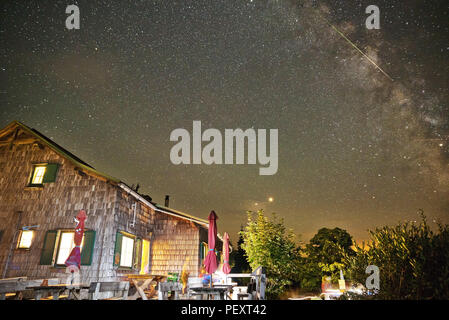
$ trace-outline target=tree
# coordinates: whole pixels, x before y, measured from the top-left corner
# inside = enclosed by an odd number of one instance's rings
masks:
[[[239,239],[237,243],[237,250],[233,250],[230,254],[230,258],[233,263],[233,266],[231,272],[234,273],[245,273],[250,272],[251,268],[247,260],[247,258],[244,250],[242,247],[244,240],[242,234],[243,228],[242,226],[239,235]]]
[[[299,254],[295,244],[295,236],[292,231],[287,231],[282,220],[277,218],[274,213],[272,219],[267,218],[264,214],[263,210],[259,210],[255,215],[253,212],[248,212],[248,219],[246,227],[241,233],[243,240],[242,248],[244,249],[250,265],[253,270],[260,266],[265,267],[267,274],[267,298],[278,298],[293,281],[297,279]]]
[[[376,265],[380,272],[380,289],[375,297],[382,299],[449,299],[449,225],[438,224],[437,232],[431,230],[422,211],[421,214],[422,220],[419,224],[406,222],[392,227],[387,226],[370,231],[370,241],[365,245],[357,246],[356,254],[352,256],[347,256],[344,262],[352,280],[365,286],[366,276],[365,270],[368,265]]]
[[[337,282],[339,278],[339,273],[343,266],[342,263],[346,256],[352,256],[355,254],[352,248],[353,243],[351,235],[347,231],[337,227],[333,229],[325,228],[321,228],[308,243],[303,251],[305,257],[300,267],[301,272],[300,285],[302,289],[316,290],[320,288],[323,276],[331,276],[333,282]]]
[[[345,230],[336,227],[335,229],[321,228],[317,232],[306,247],[306,251],[309,258],[325,264],[340,263],[344,257],[343,252],[353,254],[351,247],[353,243],[351,235]]]

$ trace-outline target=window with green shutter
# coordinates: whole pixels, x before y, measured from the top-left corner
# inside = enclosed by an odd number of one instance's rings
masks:
[[[57,230],[48,230],[46,234],[44,240],[40,261],[40,265],[52,265],[53,263],[53,259],[56,241],[57,236],[58,232]]]
[[[115,244],[113,265],[121,268],[132,269],[139,269],[140,263],[140,259],[142,248],[142,239],[136,237],[136,236],[123,231],[118,231],[116,234],[116,240]]]
[[[30,187],[42,187],[44,183],[52,183],[56,181],[56,178],[59,167],[59,164],[53,163],[43,163],[39,164],[34,164],[33,167],[33,172],[32,170],[30,181],[28,185]]]
[[[117,232],[116,235],[116,240],[115,244],[114,257],[113,264],[114,266],[118,266],[120,265],[121,255],[121,250],[122,240],[123,236],[121,232]]]
[[[92,260],[95,241],[96,233],[94,230],[88,230],[84,232],[84,238],[83,247],[81,251],[81,265],[90,265],[92,264]]]

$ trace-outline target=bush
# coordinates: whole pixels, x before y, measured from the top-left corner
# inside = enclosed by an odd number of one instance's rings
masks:
[[[283,224],[282,220],[277,219],[276,215],[273,214],[273,219],[268,219],[264,214],[262,209],[255,214],[248,211],[248,220],[247,225],[241,233],[243,240],[242,248],[245,250],[248,262],[253,270],[260,266],[265,267],[267,275],[267,283],[266,294],[268,299],[278,299],[290,284],[297,278],[299,253],[295,244],[295,236],[291,231],[287,231]]]
[[[422,220],[419,224],[411,223],[401,223],[393,227],[386,226],[370,232],[371,241],[367,244],[357,248],[354,256],[346,255],[344,263],[349,275],[352,280],[364,285],[367,277],[365,270],[368,265],[375,265],[379,267],[380,273],[380,289],[375,298],[380,299],[449,299],[449,225],[438,224],[438,230],[434,233],[427,223],[425,216],[421,213]]]

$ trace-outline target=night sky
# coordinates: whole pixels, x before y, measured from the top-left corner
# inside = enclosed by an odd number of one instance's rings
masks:
[[[36,129],[101,171],[121,179],[128,184],[141,184],[140,192],[149,194],[156,202],[163,203],[165,193],[171,196],[171,207],[206,219],[212,208],[218,213],[218,232],[228,231],[235,242],[237,231],[246,220],[246,211],[263,208],[284,218],[286,224],[307,240],[321,227],[340,227],[346,229],[358,240],[367,239],[366,229],[407,220],[418,220],[418,210],[422,208],[429,219],[449,222],[449,11],[447,1],[290,1],[286,0],[158,1],[3,1],[0,5],[0,127],[16,119]],[[173,165],[170,160],[170,132],[178,127],[192,131],[192,120],[201,120],[203,129],[279,129],[279,170],[274,176],[259,176],[259,165]],[[392,77],[391,81],[362,56],[320,17],[324,17],[340,30]],[[67,30],[65,7],[77,3],[81,12],[81,30]],[[380,30],[367,30],[365,8],[372,3],[380,8]]]

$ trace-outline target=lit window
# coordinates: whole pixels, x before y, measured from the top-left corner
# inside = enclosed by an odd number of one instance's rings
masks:
[[[122,241],[121,251],[120,260],[120,266],[125,267],[132,267],[133,260],[134,240],[135,239],[125,236],[123,236]]]
[[[75,233],[73,232],[61,232],[61,236],[59,245],[58,250],[56,264],[59,265],[64,265],[75,245],[74,242],[74,237]],[[84,235],[83,237],[80,250],[81,253],[84,240]]]
[[[43,183],[44,175],[45,177],[46,166],[36,166],[35,165],[34,170],[32,177],[31,184],[35,185],[39,185]]]
[[[18,246],[18,248],[23,249],[29,249],[31,246],[34,234],[34,232],[29,230],[27,231],[23,230],[22,232],[21,230]]]
[[[47,183],[51,183],[55,182],[60,165],[56,163],[43,163],[39,164],[34,164],[33,169],[29,183],[29,186],[34,187],[38,186],[40,187]]]

